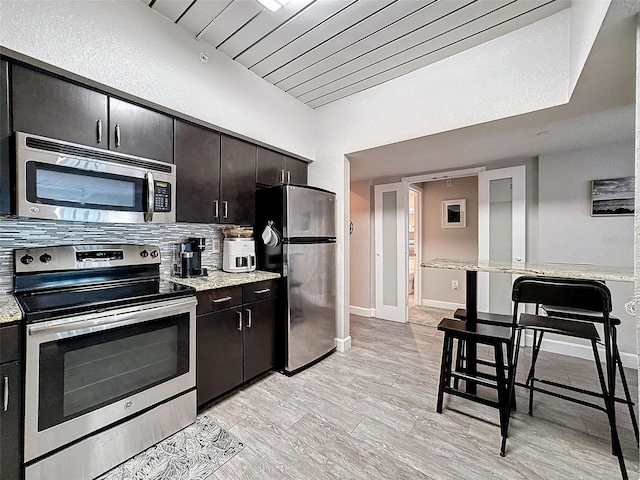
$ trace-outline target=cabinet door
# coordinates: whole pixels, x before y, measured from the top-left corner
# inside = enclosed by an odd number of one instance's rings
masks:
[[[21,438],[22,403],[20,366],[19,361],[0,365],[0,460],[0,479],[17,479],[21,478],[22,459]],[[8,395],[5,402],[4,390],[7,389]]]
[[[243,380],[242,333],[243,324],[242,319],[242,309],[234,309],[198,316],[196,320],[197,341],[196,345],[197,355],[197,396],[198,406],[202,405],[241,384]]]
[[[308,172],[308,164],[301,160],[295,159],[290,157],[286,157],[286,169],[288,173],[289,177],[289,183],[300,185],[307,185],[308,181],[307,170]]]
[[[221,134],[176,119],[175,126],[175,159],[177,179],[176,191],[177,217],[177,222],[212,223],[219,223],[219,218],[215,216],[219,208],[220,135]]]
[[[8,81],[9,83],[8,70],[9,66],[7,61],[0,59],[0,214],[6,214],[11,213],[11,169],[10,152],[11,128],[9,112],[9,92]]]
[[[107,96],[97,92],[19,65],[13,64],[11,68],[11,89],[13,124],[13,130],[36,134],[95,147],[107,148]]]
[[[222,135],[221,142],[221,165],[220,188],[221,212],[221,223],[244,225],[253,225],[255,221],[255,178],[256,146],[234,138]]]
[[[244,305],[245,334],[244,335],[244,377],[245,381],[250,379],[273,368],[275,364],[275,334],[277,310],[277,298],[270,299]]]
[[[279,185],[282,181],[281,175],[285,168],[285,160],[283,155],[262,147],[257,147],[256,178],[256,183],[263,185],[274,186]]]
[[[109,125],[109,149],[120,152],[166,162],[173,163],[173,119],[168,116],[127,102],[114,98],[109,98],[109,105],[110,120]]]

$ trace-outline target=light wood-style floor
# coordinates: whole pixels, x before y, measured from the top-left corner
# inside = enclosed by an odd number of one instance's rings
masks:
[[[273,372],[204,410],[226,427],[245,444],[245,449],[216,471],[208,480],[237,479],[489,479],[620,479],[617,459],[611,454],[607,419],[605,413],[536,393],[533,417],[528,416],[524,391],[518,391],[519,410],[512,415],[506,458],[499,457],[500,437],[496,410],[458,398],[445,396],[445,411],[437,415],[435,407],[442,338],[435,328],[412,324],[401,324],[351,315],[352,349],[344,353],[335,353],[320,363],[290,378]],[[592,362],[542,352],[537,372],[545,371],[550,377],[577,385],[597,387],[596,371]],[[626,407],[618,406],[618,424],[630,478],[638,478],[638,452]],[[632,395],[637,396],[637,373],[633,370],[627,370]],[[529,363],[529,349],[523,349],[519,373],[526,371]]]

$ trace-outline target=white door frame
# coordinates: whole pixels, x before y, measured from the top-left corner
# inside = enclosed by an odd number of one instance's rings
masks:
[[[404,182],[398,182],[374,186],[374,216],[375,224],[374,233],[375,277],[376,281],[375,290],[376,317],[382,319],[404,323],[408,322],[408,225],[408,184]],[[385,259],[383,247],[383,224],[382,195],[387,192],[395,192],[397,200],[396,222],[394,226],[396,235],[396,248],[395,257],[396,267],[395,271],[396,279],[396,305],[385,305],[383,291],[383,266]]]

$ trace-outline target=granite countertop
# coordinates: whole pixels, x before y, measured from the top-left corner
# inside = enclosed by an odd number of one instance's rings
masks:
[[[198,291],[208,290],[225,287],[240,285],[267,280],[276,279],[282,276],[278,273],[261,271],[257,271],[242,273],[230,273],[219,270],[210,270],[209,275],[205,277],[189,278],[173,277],[175,276],[163,277],[167,280],[177,283],[193,287]]]
[[[461,261],[439,258],[423,262],[420,267],[430,268],[502,273],[508,273],[526,275],[533,275],[570,278],[628,282],[634,282],[634,267],[615,267],[584,264],[552,263],[535,264],[531,263],[514,263],[493,261],[487,262]]]
[[[14,322],[22,319],[22,313],[18,304],[12,294],[0,294],[0,324]]]

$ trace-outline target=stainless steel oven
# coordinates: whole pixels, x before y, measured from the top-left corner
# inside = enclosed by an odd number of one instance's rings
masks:
[[[80,145],[16,131],[16,169],[17,215],[44,219],[120,223],[166,223],[175,222],[175,165],[157,161]]]
[[[95,246],[66,246],[17,250],[15,254],[17,298],[25,314],[26,323],[24,453],[26,479],[94,478],[194,421],[196,414],[195,380],[196,302],[194,289],[161,280],[158,275],[159,251],[155,246],[99,245]],[[64,264],[74,266],[62,270]]]

